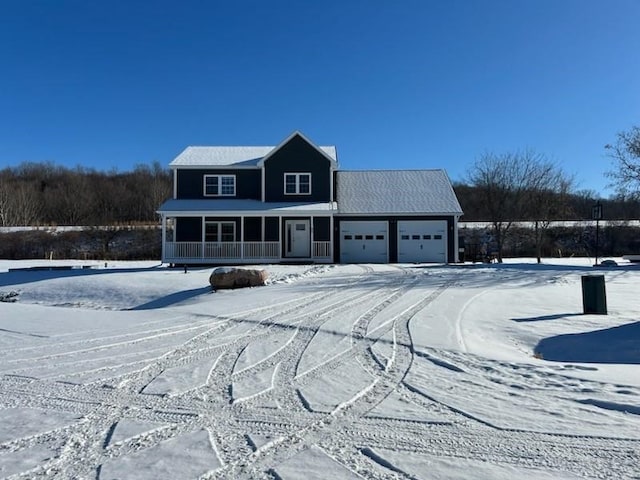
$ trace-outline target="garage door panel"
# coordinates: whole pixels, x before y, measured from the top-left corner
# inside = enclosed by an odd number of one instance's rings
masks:
[[[341,262],[346,263],[386,263],[388,260],[388,225],[386,221],[349,221],[340,223],[340,252]]]
[[[398,221],[398,261],[410,263],[441,263],[446,262],[447,258],[447,222],[439,220],[415,220],[411,221]]]

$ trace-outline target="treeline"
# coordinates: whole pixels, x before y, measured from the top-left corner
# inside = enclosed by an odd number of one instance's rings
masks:
[[[27,226],[64,225],[101,226],[158,222],[156,210],[172,194],[172,178],[169,170],[155,162],[149,165],[141,164],[127,172],[109,171],[105,172],[83,167],[68,168],[48,163],[26,163],[0,170],[0,226]],[[564,193],[558,204],[562,201],[563,207],[556,210],[553,220],[582,220],[591,219],[592,208],[597,201],[602,202],[605,220],[640,219],[640,203],[637,199],[620,197],[601,199],[594,191]],[[464,212],[463,221],[491,221],[491,212],[478,187],[462,183],[454,183],[454,189]],[[527,218],[519,218],[513,220],[534,220]]]
[[[139,164],[132,171],[124,172],[113,171],[105,172],[83,167],[68,168],[49,163],[26,163],[0,170],[0,226],[81,225],[86,226],[157,222],[156,210],[162,202],[171,196],[172,182],[170,171],[156,162],[150,165]]]
[[[552,220],[592,220],[592,207],[598,202],[602,204],[605,220],[640,220],[640,202],[637,198],[613,197],[606,199],[600,197],[595,191],[578,191],[565,194],[559,195],[555,203],[563,208],[558,208]],[[491,221],[491,216],[488,208],[481,195],[479,188],[461,183],[454,183],[454,189],[464,212],[463,221]],[[532,218],[523,218],[521,219],[513,219],[522,221],[535,220]]]

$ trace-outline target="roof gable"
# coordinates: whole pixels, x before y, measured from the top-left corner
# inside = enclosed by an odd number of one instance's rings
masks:
[[[290,135],[270,152],[261,159],[258,163],[259,166],[263,166],[266,161],[285,146],[296,138],[300,138],[311,147],[317,151],[328,160],[333,168],[337,168],[337,160],[335,147],[318,147],[313,143],[299,131],[295,131]]]
[[[337,168],[337,156],[335,146],[316,146],[297,130],[277,146],[189,146],[182,152],[169,164],[170,168],[232,167],[237,168],[262,168],[263,162],[280,149],[296,136],[300,137],[330,161],[335,168]]]
[[[419,214],[442,215],[461,215],[462,211],[450,181],[445,171],[439,170],[388,170],[366,171],[338,171],[336,189],[339,214]]]

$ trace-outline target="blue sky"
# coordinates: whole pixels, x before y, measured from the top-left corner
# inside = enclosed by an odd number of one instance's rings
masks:
[[[275,145],[298,129],[317,144],[337,146],[340,165],[344,169],[445,168],[453,180],[462,179],[472,162],[484,152],[503,152],[531,148],[558,162],[569,174],[575,174],[579,188],[608,193],[603,173],[611,167],[603,146],[615,140],[616,133],[640,122],[640,0],[422,0],[224,1],[184,0],[180,1],[0,0],[0,168],[26,161],[50,161],[63,165],[128,170],[138,163],[169,162],[188,145]]]

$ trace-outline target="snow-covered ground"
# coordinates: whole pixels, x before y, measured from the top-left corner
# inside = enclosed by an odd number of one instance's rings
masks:
[[[52,262],[93,268],[62,270],[8,271],[18,267],[52,265],[44,261],[0,262],[0,363],[0,476],[8,478],[247,479],[400,479],[640,478],[640,325],[638,299],[640,268],[626,264],[603,270],[592,268],[590,259],[548,260],[542,265],[519,259],[500,265],[391,265],[269,266],[270,282],[266,287],[214,292],[207,287],[210,269],[173,270],[151,263]],[[605,274],[609,315],[582,315],[581,275]]]

